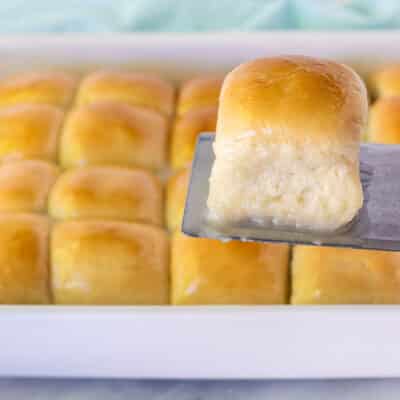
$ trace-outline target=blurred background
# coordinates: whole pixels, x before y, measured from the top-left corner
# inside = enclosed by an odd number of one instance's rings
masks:
[[[179,32],[235,30],[248,31],[274,29],[338,30],[345,29],[394,29],[400,27],[400,0],[242,0],[238,1],[224,0],[113,0],[74,0],[64,1],[38,0],[32,1],[20,0],[4,1],[0,2],[0,33],[53,32],[121,32],[144,31],[175,31]]]

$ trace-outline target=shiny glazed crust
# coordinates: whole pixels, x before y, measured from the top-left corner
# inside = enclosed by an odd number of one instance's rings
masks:
[[[217,107],[212,106],[210,107],[205,107],[188,112],[184,115],[176,120],[173,128],[170,149],[170,161],[172,168],[176,169],[184,167],[189,165],[193,158],[198,137],[202,133],[206,132],[210,133],[214,133],[216,129],[217,113]]]
[[[179,95],[176,112],[179,117],[190,111],[200,108],[212,106],[217,107],[220,93],[223,81],[223,77],[214,75],[201,75],[203,76],[196,77],[189,80],[182,85]]]
[[[175,232],[172,239],[171,261],[172,297],[172,303],[181,305],[198,304],[284,304],[287,300],[289,245],[234,242],[225,243],[215,240],[191,238],[179,232]]]
[[[47,201],[50,190],[56,180],[60,170],[55,165],[44,161],[32,160],[19,161],[11,162],[0,165],[0,212],[34,212],[43,213],[47,211]]]
[[[49,283],[48,246],[49,226],[49,222],[47,217],[30,214],[0,214],[0,304],[46,304],[50,302]]]
[[[55,304],[85,304],[124,305],[167,304],[169,296],[168,277],[168,241],[166,233],[162,230],[148,225],[111,221],[93,220],[95,221],[67,221],[56,224],[52,232],[51,247],[51,264],[52,288]]]
[[[60,142],[60,162],[62,167],[66,168],[97,164],[111,164],[147,168],[155,170],[165,166],[168,128],[166,119],[153,110],[132,106],[122,103],[108,101],[83,106],[73,109],[68,113],[63,129]]]
[[[51,192],[49,202],[49,214],[56,219],[84,218],[92,218],[115,219],[160,225],[162,224],[162,188],[159,179],[150,172],[144,170],[121,167],[96,166],[71,169],[63,173],[58,179]]]
[[[154,75],[142,73],[117,71],[97,71],[87,76],[82,82],[78,91],[77,100],[78,105],[90,104],[101,101],[117,101],[136,106],[142,106],[156,111],[168,117],[172,114],[174,105],[174,88],[170,83]]]
[[[400,253],[379,251],[338,248],[303,246],[294,246],[292,262],[292,291],[291,304],[395,304],[400,303]]]

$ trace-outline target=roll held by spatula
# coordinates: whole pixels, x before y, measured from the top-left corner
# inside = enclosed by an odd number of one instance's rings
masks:
[[[361,78],[348,67],[334,62],[299,56],[285,56],[257,60],[241,65],[228,74],[223,85],[220,100],[216,138],[214,146],[215,159],[210,178],[210,188],[208,200],[209,218],[215,224],[220,226],[244,221],[325,231],[333,231],[351,221],[362,207],[363,195],[359,172],[359,142],[366,123],[368,108],[367,92]]]

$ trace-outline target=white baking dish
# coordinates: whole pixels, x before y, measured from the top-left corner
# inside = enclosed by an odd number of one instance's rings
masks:
[[[1,306],[0,311],[0,375],[39,376],[199,378],[288,378],[400,376],[400,306],[293,307],[289,306],[254,307],[122,307]],[[0,37],[0,57],[3,71],[49,66],[70,66],[77,69],[101,65],[123,65],[160,72],[173,79],[181,79],[198,72],[226,70],[245,60],[266,55],[296,53],[327,57],[345,61],[364,71],[381,62],[400,58],[400,32],[326,33],[301,33],[295,31],[256,34],[144,35],[80,36]]]

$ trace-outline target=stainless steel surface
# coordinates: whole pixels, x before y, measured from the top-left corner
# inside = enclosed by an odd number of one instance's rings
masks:
[[[364,204],[358,215],[352,223],[340,230],[333,233],[323,233],[264,227],[250,223],[239,224],[221,229],[210,225],[207,219],[207,201],[209,186],[208,181],[214,158],[212,147],[214,134],[201,134],[197,144],[183,220],[182,229],[185,234],[195,237],[206,237],[225,241],[232,240],[271,242],[284,242],[302,244],[332,246],[400,251],[400,145],[361,144],[360,164],[361,176],[364,194]]]

